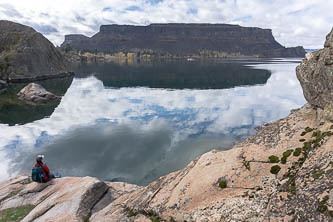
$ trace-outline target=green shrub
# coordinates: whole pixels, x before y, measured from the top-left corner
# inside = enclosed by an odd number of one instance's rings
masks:
[[[313,131],[313,128],[307,127],[305,128],[305,132],[308,132],[306,133]]]
[[[305,139],[301,139],[298,141],[303,142],[305,141]]]
[[[320,131],[316,131],[312,133],[312,137],[318,137],[316,136],[320,135],[321,132]]]
[[[278,165],[274,165],[273,167],[272,165],[270,172],[273,174],[278,174],[281,169],[282,168]]]
[[[287,160],[287,157],[285,156],[284,155],[281,159],[281,163],[284,164],[286,164]]]
[[[272,155],[270,156],[269,157],[269,162],[272,163],[278,163],[279,161],[279,157]]]
[[[299,156],[301,153],[302,149],[300,148],[296,148],[294,152],[293,151],[293,156]]]
[[[283,157],[289,158],[288,157],[292,154],[293,150],[291,149],[289,150],[288,150],[283,153]]]
[[[227,181],[225,180],[221,180],[219,183],[219,187],[222,189],[226,188],[227,186]]]

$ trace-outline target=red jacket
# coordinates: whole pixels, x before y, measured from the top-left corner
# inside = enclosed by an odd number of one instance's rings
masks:
[[[42,167],[43,181],[44,182],[46,182],[48,179],[48,177],[50,173],[50,171],[46,164],[40,163],[42,164],[37,163],[33,166],[36,167],[40,167],[40,166]]]

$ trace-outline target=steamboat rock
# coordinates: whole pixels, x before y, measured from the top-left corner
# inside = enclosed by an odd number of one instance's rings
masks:
[[[137,55],[144,54],[149,54],[155,56],[178,57],[187,56],[240,57],[244,56],[271,57],[304,57],[306,51],[301,47],[285,48],[275,40],[270,29],[265,29],[249,27],[242,27],[238,25],[220,24],[185,24],[172,23],[168,24],[153,24],[146,26],[118,25],[102,25],[99,32],[90,38],[82,35],[66,35],[62,47],[68,47],[79,50],[94,52],[117,53],[121,52],[128,53],[133,53]]]

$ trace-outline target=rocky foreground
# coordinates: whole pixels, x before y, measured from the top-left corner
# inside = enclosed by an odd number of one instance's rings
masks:
[[[0,216],[8,216],[7,212],[17,216],[17,211],[27,209],[26,215],[22,221],[160,221],[332,221],[333,215],[333,136],[332,123],[328,121],[324,122],[318,120],[316,111],[307,105],[302,108],[294,111],[286,118],[279,121],[262,126],[256,135],[237,145],[233,149],[226,151],[211,151],[192,161],[188,166],[181,170],[165,176],[145,187],[116,182],[103,182],[95,178],[73,178],[67,177],[54,180],[46,184],[39,184],[31,181],[28,176],[20,176],[0,184]],[[276,174],[272,174],[272,166],[280,166],[281,170]],[[279,163],[272,163],[269,159],[270,155],[279,158]]]
[[[104,182],[94,178],[67,178],[56,179],[46,184],[38,184],[30,180],[28,176],[19,176],[0,184],[0,217],[2,221],[159,221],[298,221],[333,221],[333,108],[331,81],[333,63],[327,62],[333,54],[333,30],[328,36],[323,50],[308,56],[298,68],[297,73],[302,85],[308,104],[298,110],[293,110],[289,116],[276,122],[266,124],[259,128],[257,134],[236,145],[233,149],[226,151],[211,151],[190,162],[185,168],[162,177],[145,187],[116,182]],[[318,96],[311,97],[314,92]]]

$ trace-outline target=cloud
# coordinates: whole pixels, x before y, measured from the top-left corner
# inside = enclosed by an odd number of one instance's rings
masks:
[[[9,4],[0,4],[0,15],[3,14],[6,16],[14,18],[17,17],[19,18],[23,16],[14,8],[15,7]]]
[[[307,48],[319,48],[323,47],[325,37],[332,27],[332,22],[333,1],[319,0],[315,1],[309,0],[285,0],[277,1],[255,0],[225,0],[221,1],[213,0],[117,0],[111,1],[103,0],[99,1],[87,0],[63,0],[53,1],[35,0],[33,5],[31,2],[23,0],[2,0],[2,4],[0,4],[0,19],[4,19],[11,20],[25,24],[30,24],[47,25],[54,28],[58,32],[40,31],[44,34],[57,45],[62,44],[65,34],[82,34],[90,36],[99,31],[99,25],[113,23],[121,24],[144,25],[152,23],[177,22],[190,23],[228,23],[272,29],[275,37],[282,45],[289,46],[303,45]],[[305,30],[301,32],[295,31],[300,29]]]

